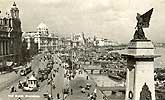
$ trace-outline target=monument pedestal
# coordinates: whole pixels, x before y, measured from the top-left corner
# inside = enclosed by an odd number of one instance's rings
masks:
[[[153,43],[149,40],[143,40],[133,39],[135,40],[131,40],[128,46],[128,49],[127,54],[122,54],[127,57],[127,71],[126,88],[126,93],[125,100],[155,100],[155,94],[154,77],[154,58],[159,57],[159,55],[155,55],[154,52],[154,47]],[[145,99],[146,98],[148,99]]]

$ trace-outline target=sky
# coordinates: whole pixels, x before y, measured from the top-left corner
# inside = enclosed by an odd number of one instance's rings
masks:
[[[165,6],[165,0],[0,0],[0,7],[2,14],[9,11],[14,1],[15,1],[20,11],[20,16],[22,23],[22,29],[24,32],[31,31],[36,31],[36,27],[42,22],[46,24],[49,28],[49,32],[57,33],[64,36],[64,35],[69,36],[69,33],[77,33],[84,32],[86,36],[94,36],[101,38],[106,38],[115,41],[127,43],[132,39],[135,31],[135,27],[137,22],[136,19],[136,14],[138,13],[142,14],[146,12],[152,8],[154,9],[150,22],[150,27],[144,30],[147,38],[152,40],[154,42],[165,42],[165,10],[164,12]]]

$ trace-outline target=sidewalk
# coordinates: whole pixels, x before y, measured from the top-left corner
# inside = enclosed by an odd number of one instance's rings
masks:
[[[17,74],[13,71],[14,72],[3,74],[0,75],[0,91],[1,91],[5,88],[9,86],[13,83],[19,79],[19,75]]]

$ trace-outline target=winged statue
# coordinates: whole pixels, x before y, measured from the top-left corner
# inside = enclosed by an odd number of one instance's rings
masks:
[[[138,22],[137,21],[136,30],[134,35],[134,39],[139,39],[143,40],[147,39],[145,36],[143,29],[144,28],[148,28],[149,26],[150,19],[153,11],[153,8],[151,9],[147,12],[142,15],[141,16],[138,12],[137,15],[137,17],[136,18]]]

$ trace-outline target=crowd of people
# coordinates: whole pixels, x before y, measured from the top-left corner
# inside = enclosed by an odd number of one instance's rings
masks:
[[[31,76],[32,74],[35,78],[36,76],[36,78],[39,83],[40,78],[44,78],[42,75],[43,73],[43,75],[47,75],[47,77],[42,81],[40,81],[40,85],[43,81],[47,81],[48,84],[46,85],[50,85],[50,82],[54,90],[55,88],[56,90],[55,82],[52,81],[52,78],[56,78],[54,77],[57,75],[55,74],[61,72],[58,70],[62,68],[64,71],[64,79],[67,80],[65,84],[66,84],[66,88],[65,86],[62,92],[64,93],[62,94],[66,94],[65,98],[69,95],[73,95],[74,93],[73,89],[72,88],[69,84],[69,82],[75,79],[76,75],[81,75],[85,73],[80,67],[81,67],[81,65],[77,65],[77,67],[73,69],[70,68],[69,64],[65,61],[61,62],[55,61],[55,60],[52,55],[46,55],[39,59],[40,64],[41,63],[46,63],[45,68],[41,69],[39,66],[38,72],[32,71]],[[87,97],[91,100],[96,100],[97,95],[96,92],[96,88],[92,93],[88,93]],[[20,89],[24,86],[22,81],[19,81],[18,84],[18,88]],[[57,93],[56,97],[57,99],[61,99],[61,93]],[[11,92],[16,92],[16,88],[14,86],[12,87],[10,92],[13,93]],[[81,90],[86,89],[90,90],[90,87],[92,87],[88,84],[90,86],[84,87],[83,86]],[[87,80],[89,80],[89,76],[88,75],[84,78]],[[58,64],[58,67],[54,67],[53,68],[54,64]],[[41,76],[43,77],[39,77],[38,73],[42,74],[39,76]],[[48,100],[51,98],[52,97],[48,97]],[[17,99],[20,100],[21,100],[21,98]],[[48,72],[49,70],[49,74]],[[51,78],[50,76],[51,74]]]

